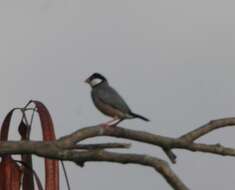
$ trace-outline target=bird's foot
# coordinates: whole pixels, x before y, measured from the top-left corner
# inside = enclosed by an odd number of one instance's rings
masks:
[[[115,117],[116,118],[114,118],[111,120],[105,123],[100,124],[101,127],[106,128],[113,127],[117,125],[119,123],[119,119]]]
[[[101,126],[101,127],[106,129],[114,126],[112,125],[111,125],[108,123],[103,123],[99,125]]]
[[[114,124],[105,123],[101,123],[100,125],[101,127],[106,129],[114,127],[116,127],[116,126],[115,122]]]

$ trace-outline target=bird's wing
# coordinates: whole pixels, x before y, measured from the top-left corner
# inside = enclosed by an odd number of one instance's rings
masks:
[[[124,100],[118,93],[116,90],[109,86],[107,86],[107,87],[99,89],[97,92],[97,98],[105,104],[106,104],[124,113],[129,113],[130,111],[130,109]]]

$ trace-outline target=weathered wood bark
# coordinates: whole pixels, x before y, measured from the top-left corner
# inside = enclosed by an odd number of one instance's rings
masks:
[[[2,125],[0,137],[0,155],[2,159],[0,166],[0,171],[1,175],[0,182],[0,189],[20,189],[20,180],[22,173],[17,163],[21,163],[26,170],[29,170],[23,181],[25,189],[32,189],[33,184],[33,174],[40,190],[42,188],[39,178],[32,169],[30,164],[31,160],[31,155],[36,155],[45,158],[46,172],[46,180],[45,189],[50,190],[59,189],[59,175],[58,160],[66,160],[71,161],[82,167],[88,162],[113,162],[123,164],[136,164],[144,166],[152,167],[156,172],[160,173],[173,189],[180,190],[187,190],[189,189],[170,167],[166,161],[149,155],[122,153],[118,153],[111,151],[107,151],[104,149],[127,148],[132,144],[122,143],[82,144],[81,142],[89,138],[94,138],[100,136],[104,136],[116,138],[121,138],[153,145],[162,149],[172,163],[176,163],[176,155],[171,151],[174,149],[181,149],[196,152],[202,152],[225,156],[230,156],[235,157],[235,149],[216,144],[197,143],[194,141],[214,130],[221,128],[235,125],[235,118],[225,118],[211,121],[204,125],[177,138],[168,137],[143,131],[132,130],[117,126],[113,126],[105,128],[99,125],[95,126],[85,127],[56,140],[53,128],[53,123],[49,113],[45,106],[41,102],[35,101],[31,101],[23,108],[16,108],[8,113]],[[21,141],[8,141],[7,139],[10,122],[13,111],[17,109],[21,110],[23,115],[22,120],[26,121],[26,125],[20,124],[20,132],[22,139]],[[29,139],[32,122],[28,123],[25,111],[38,111],[43,133],[43,141],[34,141]],[[23,161],[15,161],[10,156],[14,154],[18,154],[23,155]],[[35,106],[37,110],[28,107],[32,102]]]
[[[214,120],[178,138],[173,138],[150,133],[143,131],[139,131],[127,129],[120,127],[114,127],[104,128],[100,126],[96,126],[86,127],[76,131],[69,135],[62,137],[57,140],[44,142],[40,141],[14,141],[0,142],[0,156],[3,156],[7,154],[33,154],[52,159],[73,161],[80,166],[84,166],[86,162],[96,161],[101,162],[99,161],[114,162],[124,164],[137,164],[152,167],[163,176],[166,181],[170,184],[173,189],[182,190],[189,189],[170,168],[166,161],[160,159],[149,155],[131,154],[117,153],[103,150],[109,148],[129,148],[131,144],[121,143],[88,144],[81,144],[81,141],[90,138],[94,138],[98,136],[106,136],[127,139],[158,146],[163,149],[171,150],[174,149],[182,149],[195,152],[196,151],[214,154],[224,156],[235,156],[235,148],[225,147],[219,144],[209,144],[195,143],[194,141],[204,135],[216,129],[235,125],[235,118],[225,118],[223,119]]]

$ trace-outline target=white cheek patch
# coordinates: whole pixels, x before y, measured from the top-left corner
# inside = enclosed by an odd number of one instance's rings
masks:
[[[95,86],[103,81],[104,80],[100,79],[97,78],[92,80],[91,79],[90,84],[92,87]]]

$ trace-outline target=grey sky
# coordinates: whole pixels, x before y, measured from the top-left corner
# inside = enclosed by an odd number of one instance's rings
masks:
[[[86,77],[96,71],[103,73],[109,79],[111,84],[121,93],[133,110],[150,118],[152,122],[146,123],[136,119],[123,122],[122,126],[176,137],[203,124],[211,119],[235,115],[234,97],[235,43],[234,2],[230,1],[205,0],[193,1],[156,1],[122,0],[118,1],[106,0],[95,1],[63,0],[23,0],[19,1],[0,1],[0,21],[1,25],[0,40],[0,83],[1,87],[0,110],[1,121],[10,107],[24,105],[29,99],[37,99],[43,101],[48,107],[53,117],[58,137],[69,133],[82,127],[100,123],[109,119],[97,111],[91,102],[89,87],[83,82]],[[85,190],[98,189],[171,189],[161,176],[157,174],[151,169],[138,166],[123,166],[105,163],[88,163],[86,167],[81,169],[72,164],[67,164],[71,179],[72,188]],[[174,170],[191,189],[231,189],[234,185],[234,159],[230,158],[183,151],[176,151],[178,158],[178,165],[171,165]],[[220,130],[201,139],[201,142],[215,143],[219,142],[228,146],[235,147],[234,136],[234,128],[224,130]],[[165,155],[156,147],[133,143],[132,152],[146,153],[166,159]],[[38,133],[39,129],[35,129],[34,134],[35,138],[39,138]],[[110,138],[99,138],[99,141],[110,141]],[[65,189],[63,178],[61,189]]]

